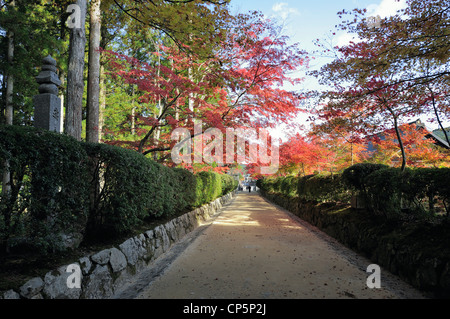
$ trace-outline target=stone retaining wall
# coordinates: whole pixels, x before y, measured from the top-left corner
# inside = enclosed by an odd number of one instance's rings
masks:
[[[145,267],[151,267],[151,263],[161,255],[169,250],[173,244],[177,243],[187,234],[194,230],[220,211],[223,206],[231,201],[236,193],[232,192],[210,203],[183,215],[155,228],[125,241],[117,247],[106,249],[92,255],[83,257],[73,263],[78,266],[81,271],[80,281],[80,288],[69,288],[67,282],[74,282],[69,277],[73,278],[73,273],[67,271],[69,265],[62,266],[46,274],[44,278],[36,277],[29,280],[18,291],[10,290],[3,294],[3,299],[103,299],[111,297],[114,293],[124,286],[127,281]]]

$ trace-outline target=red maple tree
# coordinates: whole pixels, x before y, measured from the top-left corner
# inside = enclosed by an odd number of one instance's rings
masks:
[[[171,140],[171,132],[176,128],[188,128],[194,137],[194,119],[203,123],[203,130],[210,128],[218,128],[225,134],[227,128],[251,128],[255,129],[273,126],[278,122],[288,122],[300,112],[299,103],[301,97],[282,88],[286,82],[294,84],[301,80],[288,77],[290,72],[306,65],[307,59],[304,52],[299,49],[297,44],[288,45],[288,37],[279,36],[279,27],[264,18],[258,12],[230,18],[230,27],[220,44],[209,57],[201,56],[177,46],[166,46],[158,49],[164,57],[165,65],[154,65],[138,61],[134,58],[108,51],[109,61],[108,69],[111,75],[122,78],[125,82],[135,84],[143,93],[139,101],[161,105],[159,114],[137,114],[137,124],[140,128],[137,140],[132,142],[113,141],[135,149],[144,154],[160,152],[166,154],[159,159],[166,159],[175,142]],[[159,139],[152,138],[159,130]]]

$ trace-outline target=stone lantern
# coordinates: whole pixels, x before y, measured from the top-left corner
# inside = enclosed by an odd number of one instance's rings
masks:
[[[39,84],[39,95],[34,96],[34,125],[35,127],[57,132],[61,133],[61,119],[62,109],[61,100],[58,96],[58,88],[61,84],[57,74],[56,62],[50,55],[43,59],[43,63],[42,70],[36,78],[36,80]]]

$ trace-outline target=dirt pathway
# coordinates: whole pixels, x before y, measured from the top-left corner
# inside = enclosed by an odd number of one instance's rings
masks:
[[[366,283],[369,275],[366,271],[371,262],[339,244],[328,236],[289,213],[271,204],[255,193],[240,193],[230,205],[226,206],[210,225],[192,233],[181,243],[174,246],[170,254],[157,261],[153,269],[143,272],[138,280],[129,286],[118,298],[159,299],[181,298],[186,299],[227,299],[334,298],[424,298],[421,294],[385,270],[381,268],[381,288],[368,288]]]

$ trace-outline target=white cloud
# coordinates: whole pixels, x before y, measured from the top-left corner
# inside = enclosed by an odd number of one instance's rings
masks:
[[[278,3],[276,3],[272,8],[273,11],[284,20],[286,20],[291,14],[295,15],[299,15],[301,13],[295,8],[293,8],[289,7],[288,3],[282,2]]]
[[[397,11],[403,9],[407,7],[406,0],[382,0],[381,3],[377,4],[370,4],[367,8],[367,16],[377,16],[379,15],[382,19],[383,18],[395,15]]]
[[[361,42],[361,39],[355,35],[354,35],[347,33],[343,33],[339,35],[336,40],[336,45],[342,47],[340,46],[345,46],[350,44],[350,42],[352,42],[356,43]]]
[[[379,4],[371,4],[367,6],[366,17],[378,17],[383,18],[395,15],[397,11],[403,9],[407,7],[406,0],[381,0]],[[355,44],[361,41],[356,35],[352,35],[347,33],[342,33],[337,37],[336,41],[336,45],[341,46],[348,45],[352,40]]]

